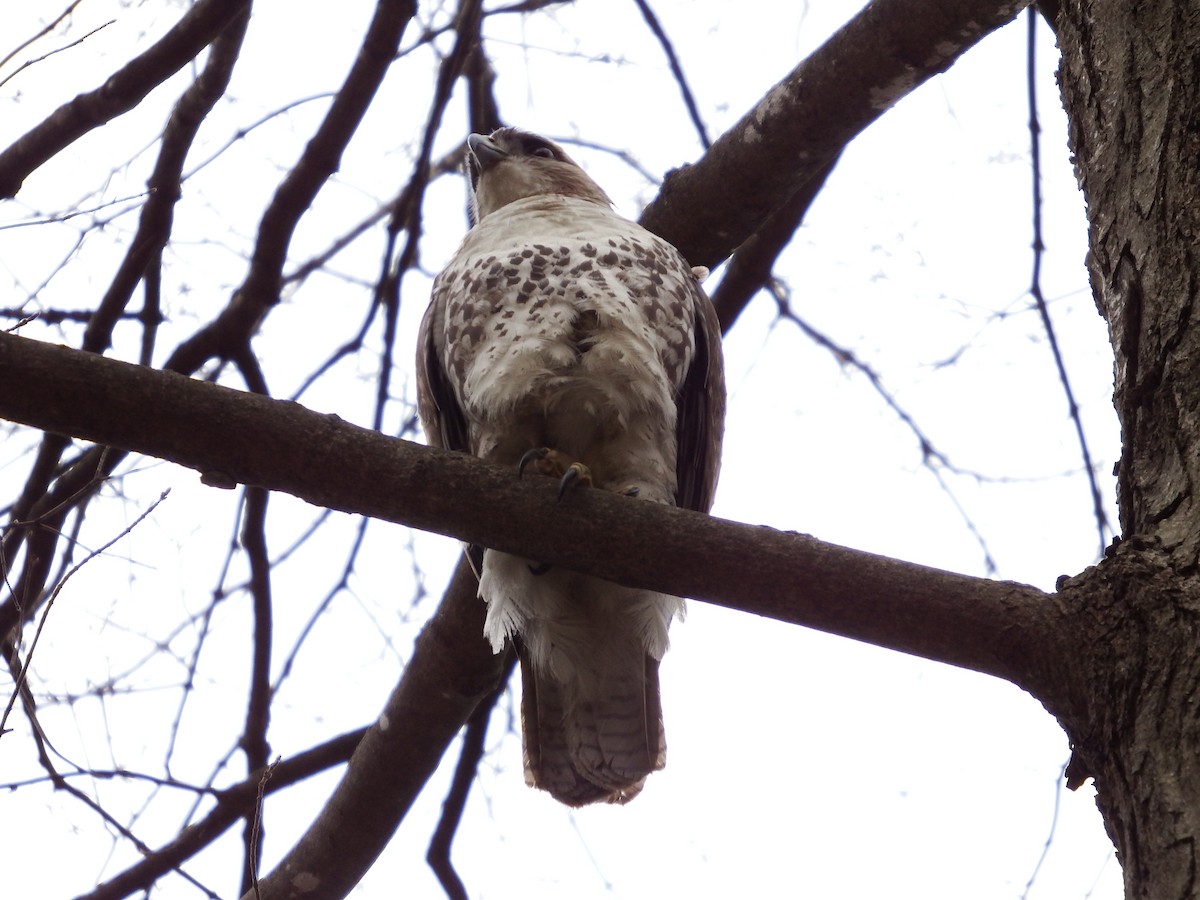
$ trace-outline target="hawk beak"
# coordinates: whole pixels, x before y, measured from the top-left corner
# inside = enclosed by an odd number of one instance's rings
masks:
[[[508,155],[505,151],[500,148],[489,136],[473,133],[468,136],[467,144],[474,163],[480,171],[485,170]]]

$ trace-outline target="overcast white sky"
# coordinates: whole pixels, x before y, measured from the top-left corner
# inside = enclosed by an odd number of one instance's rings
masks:
[[[1027,291],[1032,260],[1024,18],[901,103],[849,148],[780,266],[796,313],[871,364],[942,452],[983,479],[946,472],[954,500],[923,466],[917,442],[865,382],[756,300],[726,341],[730,396],[725,465],[714,515],[811,533],[822,539],[959,572],[985,574],[983,540],[1003,577],[1047,588],[1095,561],[1099,542],[1065,400]],[[1061,788],[1067,740],[1038,702],[1002,681],[694,602],[661,671],[670,761],[630,806],[569,811],[522,783],[519,738],[496,720],[454,858],[473,897],[618,897],[1019,898],[1051,840],[1029,898],[1120,898],[1122,883],[1090,791]],[[111,554],[82,571],[60,597],[35,664],[37,691],[63,699],[123,673],[211,597],[232,532],[235,495],[201,487],[195,473],[146,459],[124,466],[128,508],[112,499],[83,535],[95,545],[115,535],[168,486],[172,497]],[[662,56],[633,3],[584,3],[543,16],[495,18],[486,27],[505,119],[561,140],[582,139],[627,149],[656,174],[701,153]],[[348,591],[339,595],[281,691],[271,731],[273,751],[287,755],[374,718],[386,698],[458,552],[454,541],[375,523]],[[316,99],[258,129],[189,181],[163,285],[171,310],[156,362],[227,300],[263,206],[326,108]],[[714,138],[854,12],[847,3],[655,2]],[[1042,27],[1039,65],[1047,251],[1043,281],[1108,499],[1118,444],[1106,333],[1087,290],[1083,206],[1068,162],[1051,35]],[[230,98],[209,121],[189,169],[270,110],[335,88],[351,60],[372,4],[345,0],[335,14],[274,0],[259,3]],[[114,19],[101,33],[0,85],[0,146],[8,143],[76,93],[91,88],[176,19],[181,3],[84,0],[71,24],[0,68],[1,80],[21,63]],[[432,61],[423,50],[398,63],[339,173],[297,235],[294,258],[300,261],[393,194],[409,175],[413,140],[424,118]],[[44,789],[7,794],[0,829],[7,896],[56,897],[77,894],[135,860],[80,804]],[[51,226],[0,230],[0,306],[89,307],[104,288],[137,216],[133,201],[97,214],[113,220],[76,252],[72,245],[92,216]],[[137,689],[109,699],[47,705],[43,722],[59,751],[81,763],[161,770],[166,729],[180,704],[181,662],[167,656],[121,681]],[[378,268],[383,235],[377,229],[334,261],[335,277],[315,277],[271,316],[257,343],[273,393],[285,397],[359,325]],[[74,145],[0,209],[0,226],[140,192],[163,118],[189,74],[156,91],[148,108]],[[249,600],[237,593],[218,610],[172,762],[175,776],[201,781],[239,733],[248,666]],[[315,606],[338,579],[355,521],[335,515],[325,535],[277,572],[278,666]],[[440,896],[422,857],[456,756],[454,751],[356,897]],[[284,854],[336,779],[336,772],[271,799],[266,812],[266,868]],[[304,394],[306,406],[369,422],[374,359],[363,356]],[[445,178],[431,192],[422,266],[436,273],[464,232],[462,181]],[[611,154],[570,149],[632,218],[657,189]],[[236,893],[237,833],[186,868],[225,898]],[[0,783],[37,775],[25,721],[0,742]],[[135,827],[154,845],[177,826],[190,800],[157,795]],[[272,498],[272,548],[283,548],[319,513],[295,500]],[[0,57],[35,30],[46,4],[8,4]],[[10,497],[29,468],[21,437],[9,438],[0,462],[0,488]],[[406,281],[401,326],[409,348],[428,293],[428,278]],[[461,97],[452,107],[440,151],[464,137]],[[31,327],[26,335],[77,344],[78,331]],[[134,325],[119,332],[117,353],[137,354]],[[85,787],[119,807],[120,783]],[[162,897],[202,896],[178,878]],[[408,413],[399,401],[388,411],[393,432]],[[241,778],[240,757],[217,783]],[[71,264],[28,300],[66,257]],[[409,548],[428,577],[415,581]],[[411,395],[406,371],[394,385]]]

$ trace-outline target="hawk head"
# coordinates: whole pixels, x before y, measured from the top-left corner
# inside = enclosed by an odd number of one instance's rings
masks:
[[[556,194],[580,198],[610,207],[611,201],[601,188],[554,142],[534,134],[507,126],[494,131],[491,135],[471,134],[467,139],[475,222],[510,203],[529,197],[547,194]]]

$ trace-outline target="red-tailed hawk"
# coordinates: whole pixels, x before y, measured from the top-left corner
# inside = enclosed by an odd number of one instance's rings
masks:
[[[521,130],[506,128],[468,138],[476,223],[436,282],[421,328],[417,368],[420,418],[431,443],[499,463],[563,477],[563,486],[586,484],[649,501],[709,511],[717,481],[725,402],[719,324],[694,270],[673,246],[612,211],[610,198],[555,143]],[[597,801],[626,802],[639,792],[646,776],[665,762],[657,667],[668,645],[668,625],[684,606],[681,598],[635,589],[487,549],[482,558],[480,594],[487,604],[486,636],[497,653],[511,638],[520,656],[523,688],[522,711],[527,781],[573,807]]]

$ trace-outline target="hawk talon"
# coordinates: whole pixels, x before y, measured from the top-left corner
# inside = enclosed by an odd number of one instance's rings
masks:
[[[567,467],[560,480],[558,496],[560,502],[568,490],[579,484],[592,485],[592,478],[589,469],[581,463],[576,462]]]
[[[552,451],[546,447],[537,447],[529,450],[522,456],[518,464],[518,478],[523,477],[524,471],[529,464],[535,462],[539,462],[549,457]]]

